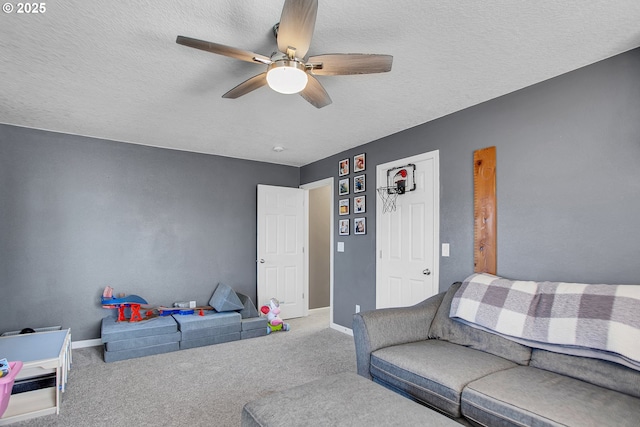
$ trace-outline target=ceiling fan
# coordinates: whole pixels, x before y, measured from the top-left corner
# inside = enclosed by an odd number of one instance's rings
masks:
[[[175,42],[179,44],[249,62],[267,65],[267,70],[245,81],[224,94],[223,98],[237,98],[266,85],[281,93],[290,94],[298,93],[306,100],[317,108],[321,108],[333,102],[321,84],[315,77],[319,75],[341,75],[366,74],[387,72],[391,70],[393,57],[389,55],[373,54],[327,54],[314,56],[304,59],[309,49],[315,25],[318,4],[318,0],[285,0],[280,21],[274,28],[277,39],[278,50],[269,57],[252,52],[223,45],[182,36],[178,36]]]

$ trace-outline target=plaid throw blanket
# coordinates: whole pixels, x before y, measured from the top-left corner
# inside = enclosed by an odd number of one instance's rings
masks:
[[[474,327],[498,334],[528,346],[557,352],[609,360],[640,371],[640,285],[606,285],[551,282],[515,281],[483,273],[469,276],[454,296],[451,306],[450,317]]]

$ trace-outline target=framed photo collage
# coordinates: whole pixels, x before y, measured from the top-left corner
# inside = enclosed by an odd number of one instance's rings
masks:
[[[366,212],[366,196],[363,194],[366,190],[366,174],[364,173],[366,166],[365,153],[353,156],[353,176],[350,176],[350,158],[339,161],[339,171],[338,190],[339,196],[346,196],[348,197],[339,199],[339,235],[344,236],[351,234],[351,227],[352,223],[350,218],[342,218],[353,214],[357,216],[353,218],[353,235],[362,235],[366,234],[366,217],[360,216]],[[353,198],[349,197],[352,190]]]

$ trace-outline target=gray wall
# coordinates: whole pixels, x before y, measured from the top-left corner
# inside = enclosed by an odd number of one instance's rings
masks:
[[[136,293],[159,305],[192,298],[206,304],[216,284],[221,280],[255,299],[256,184],[296,186],[333,176],[338,184],[338,160],[365,152],[367,156],[367,235],[341,237],[333,230],[335,241],[345,241],[345,253],[334,252],[334,322],[350,328],[355,303],[365,310],[375,308],[375,189],[375,165],[436,149],[440,150],[441,192],[441,241],[451,243],[451,257],[440,259],[440,286],[442,290],[473,272],[472,156],[475,149],[497,145],[498,237],[498,273],[511,278],[638,284],[640,275],[640,231],[640,48],[593,65],[297,169],[289,167],[152,148],[0,125],[0,331],[52,325],[71,326],[75,340],[98,338],[100,318],[108,314],[96,303],[105,285],[112,285],[117,292]],[[339,195],[335,189],[334,220],[337,228]]]
[[[330,185],[309,190],[309,307],[310,309],[321,308],[330,306],[330,256],[331,250],[330,235],[331,231],[330,226],[331,214],[330,210],[331,192]]]
[[[197,300],[197,304],[206,304],[218,282],[224,282],[256,301],[256,187],[257,183],[298,187],[299,168],[154,148],[8,126],[0,124],[0,287],[0,331],[56,325],[71,327],[74,340],[98,338],[100,319],[111,313],[99,306],[99,298],[105,285],[110,285],[118,292],[140,295],[152,304],[170,304],[176,301]]]
[[[375,204],[378,200],[371,185],[375,180],[375,165],[401,158],[438,149],[440,153],[441,190],[440,240],[451,244],[451,257],[440,259],[440,289],[445,290],[455,281],[462,280],[473,271],[473,150],[493,145],[497,147],[498,253],[498,274],[511,278],[594,283],[640,283],[640,61],[640,48],[422,125],[305,166],[301,170],[301,184],[335,176],[337,186],[339,160],[364,152],[367,156],[367,212],[368,230],[366,236],[340,236],[333,230],[335,241],[345,240],[345,253],[335,252],[334,321],[350,329],[354,304],[361,304],[362,310],[375,309]],[[338,194],[336,189],[336,226]]]

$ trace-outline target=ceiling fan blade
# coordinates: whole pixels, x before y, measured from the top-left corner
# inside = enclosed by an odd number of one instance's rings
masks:
[[[310,57],[307,64],[313,67],[308,71],[316,75],[342,75],[363,74],[379,73],[391,71],[393,59],[392,55],[370,54],[327,54]],[[319,64],[318,68],[314,67]]]
[[[222,97],[225,98],[235,99],[259,88],[267,84],[266,75],[266,71],[253,77],[238,85],[223,95]]]
[[[315,25],[318,5],[317,0],[285,0],[279,25],[277,39],[278,48],[280,52],[287,53],[287,48],[292,47],[296,49],[296,57],[303,58],[307,53],[309,49]]]
[[[300,92],[300,95],[307,101],[313,105],[317,108],[321,108],[328,105],[332,103],[332,101],[325,89],[317,79],[311,75],[308,75],[308,81],[306,86],[304,90]]]
[[[248,62],[269,64],[272,62],[270,58],[253,52],[235,48],[215,43],[200,40],[179,35],[177,36],[176,43],[201,50],[226,56]]]

